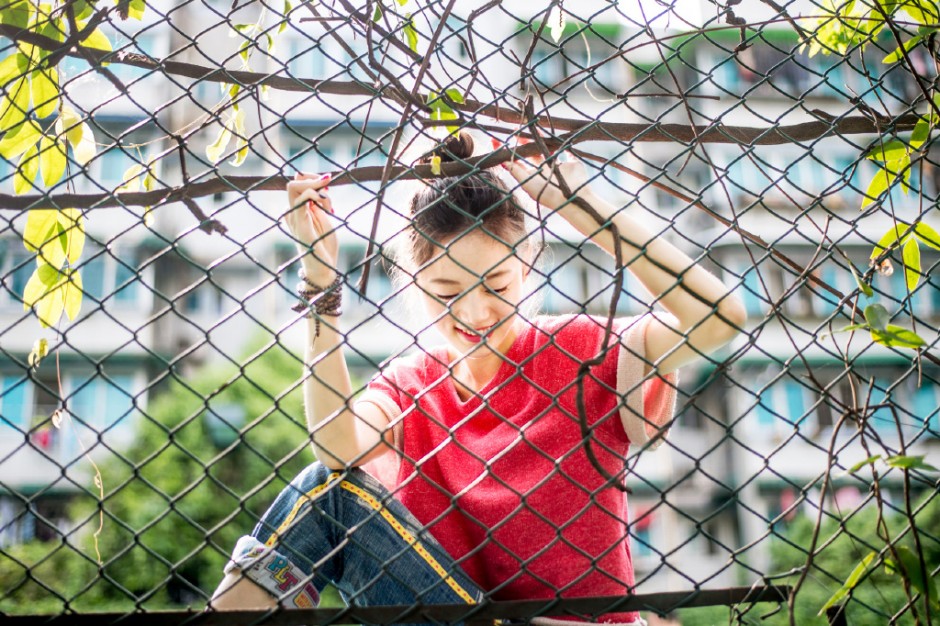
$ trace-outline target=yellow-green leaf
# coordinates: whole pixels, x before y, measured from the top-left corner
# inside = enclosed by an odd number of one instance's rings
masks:
[[[23,241],[25,248],[31,252],[36,252],[54,236],[54,231],[58,223],[58,211],[53,209],[33,209],[28,212],[25,229],[23,235]]]
[[[906,348],[915,350],[926,345],[926,341],[913,331],[893,324],[887,324],[884,330],[870,329],[871,338],[876,342],[887,347]]]
[[[921,260],[918,239],[915,237],[909,237],[903,246],[902,257],[905,271],[905,275],[907,287],[910,292],[914,291],[919,283],[921,272]]]
[[[877,554],[875,552],[871,552],[858,563],[844,583],[827,601],[820,610],[818,615],[823,615],[827,609],[841,602],[854,588],[868,569],[871,562]]]
[[[31,120],[7,132],[0,142],[0,156],[8,160],[12,160],[26,151],[29,147],[34,146],[40,140],[41,132],[39,126]]]
[[[148,206],[144,208],[143,221],[144,225],[148,227],[148,228],[153,226],[154,222],[152,207]]]
[[[30,82],[31,94],[34,110],[36,114],[39,118],[44,118],[56,112],[58,106],[59,94],[58,75],[55,68],[50,68],[47,70],[39,70],[35,71],[30,74]]]
[[[441,175],[441,162],[442,160],[440,155],[434,155],[431,159],[430,163],[432,174],[437,175]]]
[[[80,165],[85,165],[97,154],[97,148],[92,131],[87,122],[83,122],[80,126],[81,130],[81,137],[77,144],[72,142],[73,155],[76,162]]]
[[[868,159],[884,162],[900,159],[909,154],[909,146],[902,141],[896,139],[880,143],[869,150],[865,157]]]
[[[31,191],[34,187],[35,180],[39,170],[38,146],[33,144],[23,155],[18,162],[16,170],[14,174],[14,193],[20,195]]]
[[[48,340],[44,338],[36,340],[28,357],[28,363],[31,368],[35,368],[39,366],[42,360],[48,353]]]
[[[879,168],[869,185],[865,193],[866,198],[862,202],[861,209],[863,210],[872,204],[878,201],[881,196],[887,191],[890,181],[888,172],[883,168]]]
[[[112,44],[105,34],[100,29],[96,29],[80,44],[85,47],[109,52],[113,50]]]
[[[84,218],[80,209],[68,208],[58,212],[58,221],[59,225],[67,239],[64,245],[67,257],[71,266],[76,265],[82,253],[86,238],[84,227]]]
[[[28,67],[28,57],[17,51],[0,61],[0,86],[5,86],[14,80],[21,78],[27,73]]]
[[[55,124],[56,133],[60,135],[64,135],[73,148],[81,142],[83,135],[82,117],[72,108],[66,105],[62,107],[61,113]]]
[[[29,280],[24,291],[24,309],[28,310],[32,308],[36,313],[41,325],[46,328],[58,323],[64,309],[62,282],[65,277],[59,270],[44,264],[36,268]]]
[[[405,38],[409,47],[413,52],[417,53],[418,44],[419,40],[417,31],[414,26],[413,20],[410,13],[406,15],[406,19],[403,26]]]
[[[43,183],[47,187],[51,187],[61,179],[65,172],[67,160],[65,150],[65,145],[56,136],[43,134],[40,141],[39,164],[40,171]]]
[[[3,98],[0,108],[0,130],[8,130],[18,126],[26,119],[29,108],[30,94],[29,83],[28,78],[25,76],[12,83]]]
[[[224,152],[230,141],[232,134],[227,125],[222,128],[215,142],[214,142],[206,148],[206,154],[208,159],[214,164],[218,163],[221,159]]]
[[[249,150],[249,143],[247,139],[247,133],[245,125],[245,121],[246,115],[243,109],[235,107],[234,114],[231,121],[236,139],[236,153],[235,157],[230,163],[234,166],[238,166],[242,164],[248,156]]]
[[[914,225],[914,234],[924,243],[934,249],[940,250],[940,233],[922,221]]]
[[[124,173],[122,177],[123,182],[115,191],[119,193],[126,192],[135,192],[140,189],[141,181],[141,176],[144,171],[144,166],[140,164],[133,164]]]
[[[886,232],[879,240],[875,246],[870,257],[873,260],[880,256],[884,251],[895,246],[898,241],[904,241],[912,230],[909,224],[899,223],[891,227]]]
[[[68,278],[62,286],[63,309],[70,320],[75,320],[80,312],[83,298],[83,286],[81,276],[78,270],[71,270],[68,275]]]

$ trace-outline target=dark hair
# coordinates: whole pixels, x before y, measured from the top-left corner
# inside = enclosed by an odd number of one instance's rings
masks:
[[[413,196],[410,209],[411,223],[408,240],[409,255],[416,266],[421,266],[433,256],[435,248],[454,237],[481,227],[489,234],[512,246],[526,237],[525,213],[515,201],[512,193],[494,172],[483,170],[467,175],[432,179]],[[422,164],[428,164],[434,156],[440,156],[442,162],[464,160],[472,156],[474,141],[468,133],[461,132],[456,136],[452,135],[428,155],[418,161]]]

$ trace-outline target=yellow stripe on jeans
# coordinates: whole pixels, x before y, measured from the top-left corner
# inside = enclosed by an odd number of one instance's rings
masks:
[[[264,544],[268,547],[274,547],[278,541],[280,535],[287,531],[302,507],[305,503],[313,499],[321,492],[331,485],[333,481],[340,477],[341,472],[332,472],[325,483],[314,488],[298,499],[285,519],[275,532],[269,538]]]
[[[377,500],[370,494],[356,485],[346,481],[342,481],[339,486],[356,495],[380,514],[401,537],[414,549],[459,597],[469,604],[476,604],[475,599],[468,593],[406,528]]]
[[[469,604],[476,604],[475,600],[447,571],[409,531],[377,500],[369,493],[357,486],[347,481],[340,481],[340,486],[358,497],[381,515],[398,534],[413,548],[459,597]],[[297,500],[289,513],[281,524],[265,543],[266,547],[275,547],[280,536],[288,530],[304,504],[312,500],[341,476],[341,472],[332,472],[325,483],[314,488]]]

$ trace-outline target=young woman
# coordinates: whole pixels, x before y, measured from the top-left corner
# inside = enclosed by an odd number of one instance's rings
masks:
[[[337,239],[330,221],[329,177],[301,175],[287,186],[290,210],[285,219],[302,252],[304,281],[298,290],[309,313],[306,358],[310,371],[304,382],[307,418],[317,461],[286,488],[250,536],[240,540],[212,604],[219,609],[317,605],[319,590],[332,581],[349,601],[360,605],[404,605],[591,596],[623,596],[633,588],[625,494],[615,483],[622,480],[629,445],[655,447],[664,437],[673,413],[676,369],[728,342],[745,323],[742,305],[719,280],[629,214],[594,195],[580,162],[533,166],[517,161],[505,166],[524,191],[611,254],[619,245],[625,263],[669,314],[616,319],[605,346],[605,320],[583,315],[525,317],[522,312],[534,252],[523,212],[501,179],[490,171],[430,181],[412,200],[412,219],[401,266],[417,287],[430,320],[445,341],[444,346],[392,361],[356,400],[341,348]],[[445,159],[471,156],[473,139],[465,133],[448,141],[440,153]],[[564,185],[620,231],[619,242],[561,190]],[[637,613],[607,613],[600,621],[642,625]],[[604,358],[577,387],[579,367],[602,351]],[[579,396],[586,410],[587,425],[578,414]]]

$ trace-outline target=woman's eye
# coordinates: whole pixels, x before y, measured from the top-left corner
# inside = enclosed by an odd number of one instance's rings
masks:
[[[448,295],[440,294],[435,294],[435,297],[441,300],[448,301],[453,299],[457,297],[457,294]]]
[[[509,288],[508,284],[507,286],[500,288],[493,288],[487,287],[488,290],[493,293],[498,294],[502,294],[507,292]]]

